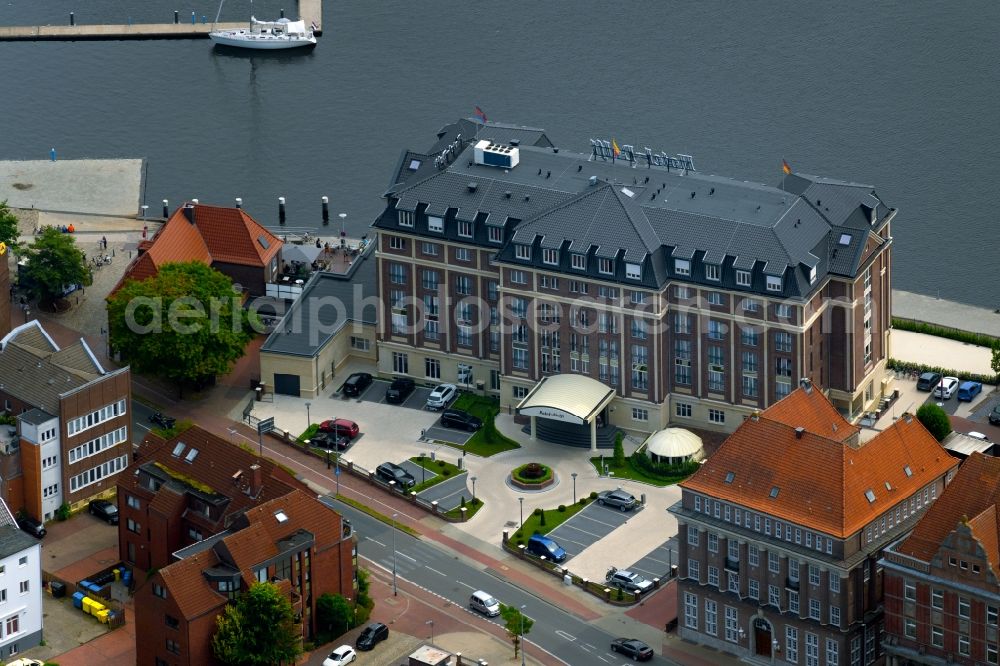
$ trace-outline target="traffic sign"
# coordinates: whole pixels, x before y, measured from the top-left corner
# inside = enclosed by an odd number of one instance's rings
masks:
[[[274,430],[274,417],[268,417],[268,418],[260,420],[257,425],[257,430],[259,435],[270,432],[270,431]]]

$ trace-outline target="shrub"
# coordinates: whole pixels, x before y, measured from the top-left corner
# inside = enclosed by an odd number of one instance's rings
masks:
[[[560,512],[564,512],[566,511],[566,507],[564,504],[560,504],[558,507],[558,511]]]
[[[450,474],[452,473],[450,469],[443,469],[441,472],[442,476],[446,477],[451,475]]]
[[[946,376],[953,376],[962,381],[975,381],[987,384],[991,384],[998,380],[996,375],[986,375],[955,370],[938,366],[934,366],[902,361],[890,358],[887,363],[887,368],[893,370],[904,372],[916,372],[921,374],[927,372],[936,372]]]
[[[542,516],[544,512],[541,508],[537,508],[533,510],[533,515],[538,516]]]
[[[529,463],[520,472],[521,476],[528,479],[538,479],[544,476],[545,467],[538,463]]]
[[[991,347],[999,340],[993,336],[929,324],[905,319],[892,318],[892,328],[941,337],[955,340],[965,343],[980,346]]]
[[[949,418],[946,412],[935,404],[931,403],[926,403],[917,410],[917,418],[932,435],[940,442],[952,431]]]
[[[699,467],[699,463],[692,461],[676,464],[670,464],[657,462],[653,462],[648,456],[643,453],[637,453],[629,458],[632,464],[637,470],[654,477],[667,478],[685,477],[694,473]]]
[[[461,497],[460,506],[461,508],[465,508],[466,506],[466,500],[463,494]]]
[[[614,444],[613,457],[614,465],[617,467],[622,467],[625,463],[625,455],[623,445],[623,434],[619,431],[616,436]]]
[[[446,461],[442,460],[438,460],[436,461],[438,465],[438,466],[444,468],[446,464]]]
[[[591,493],[590,491],[589,498],[592,500],[596,500],[598,496],[598,494],[596,491],[592,491]]]
[[[70,516],[71,512],[69,503],[64,503],[59,506],[56,511],[55,514],[56,519],[60,521],[66,521]]]
[[[578,504],[582,506],[586,505],[587,501],[587,498],[583,497],[582,497],[578,500]],[[595,495],[597,493],[591,493]]]
[[[539,515],[539,525],[541,526],[545,526],[546,524],[546,516],[544,511],[541,511]]]

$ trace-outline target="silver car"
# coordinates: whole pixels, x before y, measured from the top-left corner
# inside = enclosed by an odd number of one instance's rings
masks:
[[[638,503],[634,496],[619,488],[620,489],[604,491],[598,494],[597,499],[598,504],[618,508],[623,512],[628,511],[636,507]]]
[[[651,589],[653,585],[652,582],[633,572],[625,570],[617,570],[612,567],[607,576],[606,581],[609,586],[619,588],[627,592],[645,592]]]
[[[452,384],[441,384],[432,390],[426,401],[426,406],[431,409],[442,409],[448,405],[456,396],[458,390],[456,385]]]

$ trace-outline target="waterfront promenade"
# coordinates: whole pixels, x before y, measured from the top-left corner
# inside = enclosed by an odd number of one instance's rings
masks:
[[[995,293],[998,308],[994,310],[941,299],[932,296],[894,289],[892,293],[892,317],[927,323],[947,328],[989,335],[1000,338],[1000,293]],[[984,287],[990,289],[989,278],[985,277]]]

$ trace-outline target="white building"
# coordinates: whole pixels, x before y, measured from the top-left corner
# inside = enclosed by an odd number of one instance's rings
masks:
[[[4,660],[39,644],[42,638],[42,601],[41,542],[19,529],[7,505],[0,499],[0,659]]]

